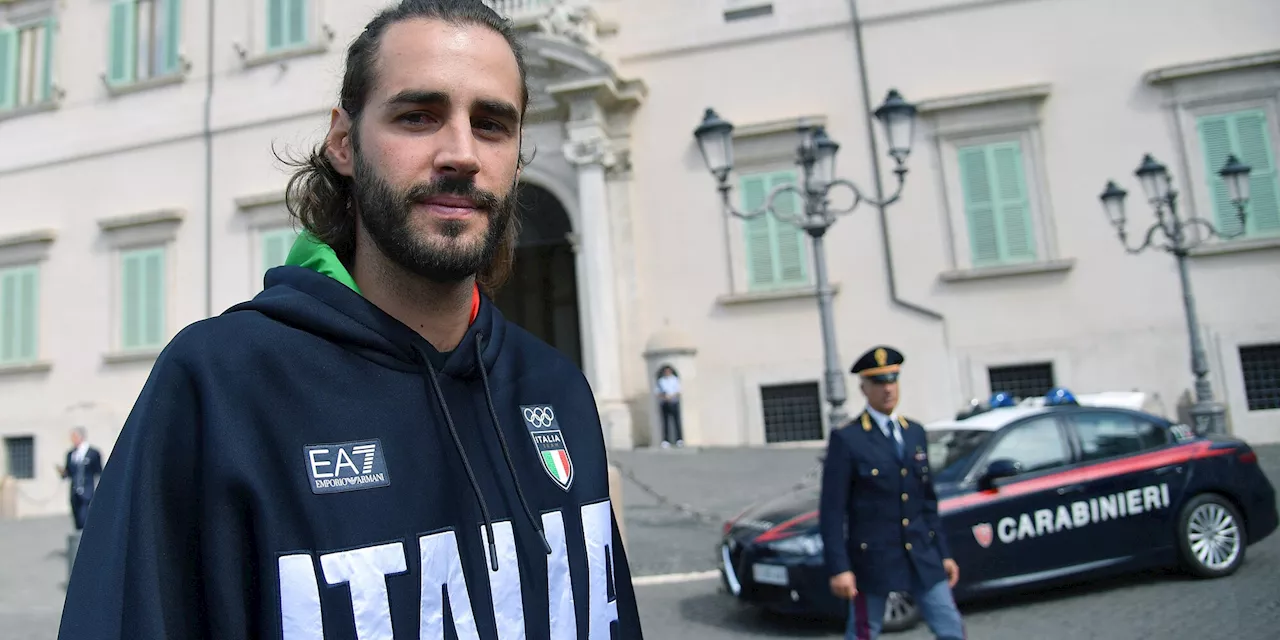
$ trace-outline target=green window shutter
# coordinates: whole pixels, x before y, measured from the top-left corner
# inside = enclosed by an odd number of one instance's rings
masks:
[[[20,270],[18,280],[19,285],[18,342],[18,358],[23,361],[32,361],[36,359],[38,351],[37,333],[38,311],[38,283],[36,267],[28,267]]]
[[[15,105],[17,95],[19,70],[18,63],[18,37],[16,29],[0,27],[0,109],[9,109]]]
[[[807,255],[804,231],[795,225],[782,221],[771,213],[744,221],[748,283],[750,289],[767,289],[808,283]],[[763,206],[769,192],[780,185],[796,183],[797,177],[794,171],[777,172],[746,175],[741,178],[742,208],[746,211],[755,211]],[[774,200],[774,210],[783,215],[796,215],[802,210],[799,196],[789,193]]]
[[[996,207],[991,188],[991,179],[985,147],[969,147],[960,149],[959,154],[960,177],[971,252],[971,260],[975,266],[999,263],[1001,259]]]
[[[781,285],[796,285],[805,284],[808,279],[805,240],[807,235],[803,229],[770,215],[771,231],[776,259],[776,282]],[[775,210],[782,215],[797,215],[803,212],[799,195],[788,193],[775,200]],[[774,173],[770,180],[770,189],[785,184],[796,184],[796,176],[793,171]]]
[[[30,266],[5,269],[0,272],[0,362],[6,363],[27,362],[35,360],[38,354],[37,331],[38,312],[37,267]]]
[[[287,23],[286,14],[286,0],[268,0],[267,5],[267,50],[273,50],[278,49],[286,45],[287,41],[286,27]]]
[[[17,359],[18,344],[18,318],[19,278],[15,270],[10,269],[0,272],[0,362],[8,363]]]
[[[287,44],[292,45],[304,45],[308,40],[307,28],[308,20],[309,0],[286,0],[287,12],[287,31],[288,35]]]
[[[1217,175],[1217,171],[1224,165],[1228,155],[1232,153],[1231,128],[1232,114],[1200,117],[1197,124],[1201,145],[1204,156],[1209,190],[1214,210],[1214,217],[1218,230],[1225,235],[1240,234],[1241,226],[1234,207],[1230,202],[1225,182]]]
[[[973,265],[980,266],[1033,261],[1036,257],[1035,240],[1020,144],[1016,141],[959,148],[958,157],[961,186]]]
[[[1020,143],[1015,141],[990,145],[991,162],[994,168],[995,190],[1005,261],[1010,262],[1032,261],[1036,258],[1035,243],[1024,167]]]
[[[163,25],[159,40],[161,65],[160,74],[170,74],[178,72],[180,67],[179,53],[180,54],[182,31],[182,5],[181,0],[163,0]]]
[[[40,82],[42,101],[47,101],[52,99],[55,38],[58,29],[56,20],[52,16],[46,20],[44,31],[44,43],[42,65],[42,72]]]
[[[144,280],[143,298],[144,312],[143,339],[148,346],[158,346],[164,342],[164,250],[149,250],[145,256],[143,264]]]
[[[125,253],[122,259],[121,280],[121,348],[126,349],[138,348],[142,343],[141,331],[142,291],[142,262],[141,255],[137,252]]]
[[[135,4],[133,0],[115,0],[110,8],[109,59],[107,77],[108,82],[113,85],[128,84],[134,80],[136,63]]]
[[[161,346],[165,338],[165,250],[161,248],[128,251],[122,255],[121,286],[121,330],[121,348],[130,349]]]
[[[774,284],[774,260],[772,247],[771,216],[758,216],[744,221],[744,236],[746,247],[746,264],[749,288],[766,288]],[[769,177],[764,175],[743,176],[741,181],[742,207],[745,212],[755,211],[763,205],[769,189]]]
[[[1215,219],[1220,231],[1225,234],[1239,233],[1241,227],[1235,205],[1231,203],[1225,183],[1217,173],[1225,163],[1228,154],[1234,154],[1244,163],[1250,166],[1250,198],[1246,205],[1246,230],[1249,235],[1270,235],[1280,233],[1280,187],[1268,120],[1263,110],[1246,110],[1238,112],[1200,117],[1197,123],[1205,162],[1206,176],[1214,209]]]

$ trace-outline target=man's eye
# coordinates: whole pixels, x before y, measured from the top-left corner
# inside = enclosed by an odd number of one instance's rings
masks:
[[[499,133],[504,132],[508,129],[502,123],[489,119],[482,119],[475,122],[473,126],[481,130]]]
[[[429,124],[432,120],[431,116],[428,113],[420,111],[407,113],[399,117],[400,122],[417,125]]]

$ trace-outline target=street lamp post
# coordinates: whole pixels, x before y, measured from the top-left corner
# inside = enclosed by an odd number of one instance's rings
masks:
[[[1233,238],[1245,234],[1246,216],[1245,206],[1249,197],[1249,167],[1230,154],[1218,174],[1223,178],[1230,201],[1234,204],[1240,227],[1234,232],[1223,231],[1210,222],[1199,217],[1180,218],[1177,209],[1177,195],[1167,169],[1147,153],[1135,173],[1157,220],[1145,231],[1143,244],[1130,248],[1125,230],[1126,218],[1123,201],[1128,193],[1109,180],[1100,198],[1108,218],[1128,253],[1137,254],[1149,248],[1161,249],[1175,256],[1178,267],[1185,314],[1189,335],[1192,371],[1195,377],[1196,401],[1190,411],[1194,429],[1200,433],[1226,433],[1225,405],[1214,400],[1208,376],[1209,370],[1190,282],[1187,261],[1188,254],[1208,237]],[[1193,237],[1188,231],[1198,226],[1207,233]],[[1157,241],[1157,232],[1164,237],[1164,242]]]
[[[896,90],[890,90],[884,103],[875,111],[875,117],[884,125],[889,144],[889,154],[896,162],[897,187],[893,195],[883,201],[867,198],[854,183],[835,177],[835,159],[839,145],[828,136],[823,126],[802,126],[798,128],[800,139],[796,162],[802,169],[801,185],[783,184],[772,189],[759,209],[747,212],[739,211],[730,202],[731,187],[728,179],[733,167],[733,125],[723,119],[711,108],[706,109],[703,121],[695,131],[695,137],[707,167],[717,181],[724,211],[728,214],[745,220],[768,214],[803,229],[811,239],[824,355],[826,396],[830,405],[829,424],[832,429],[842,426],[848,419],[843,406],[847,398],[844,376],[836,342],[831,290],[827,271],[824,236],[840,215],[851,213],[862,201],[881,207],[895,202],[900,196],[907,171],[905,161],[910,152],[913,135],[916,109],[902,98]],[[828,196],[833,188],[846,186],[853,194],[853,203],[845,209],[832,209]],[[787,193],[797,195],[804,204],[799,214],[779,211],[774,205],[777,199]]]

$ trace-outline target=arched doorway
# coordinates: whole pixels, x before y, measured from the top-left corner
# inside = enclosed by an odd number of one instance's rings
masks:
[[[523,182],[518,185],[518,201],[523,222],[512,277],[494,296],[495,303],[504,316],[564,353],[579,367],[583,367],[574,251],[569,238],[572,230],[568,214],[557,198],[541,187]]]

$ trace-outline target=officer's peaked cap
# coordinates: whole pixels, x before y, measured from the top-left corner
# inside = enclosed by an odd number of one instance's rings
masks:
[[[901,352],[889,346],[880,345],[868,350],[857,359],[851,368],[851,372],[864,378],[883,383],[893,382],[897,380],[901,366],[905,359]]]

